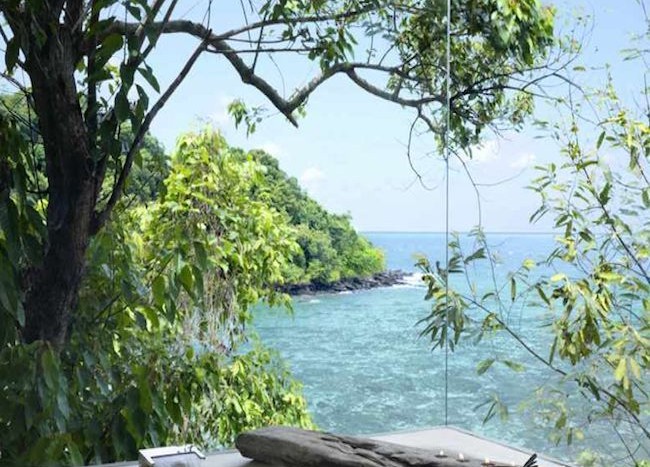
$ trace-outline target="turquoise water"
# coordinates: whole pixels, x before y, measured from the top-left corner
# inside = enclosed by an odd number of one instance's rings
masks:
[[[293,317],[280,310],[260,309],[256,311],[255,327],[264,343],[279,350],[288,363],[295,377],[302,381],[310,410],[320,429],[350,434],[368,434],[427,427],[444,424],[445,394],[444,351],[432,351],[425,338],[418,338],[422,327],[416,323],[428,313],[429,304],[423,300],[424,287],[411,285],[340,294],[327,294],[295,298]],[[535,362],[512,340],[501,337],[476,344],[465,345],[449,356],[448,403],[449,423],[495,438],[570,460],[582,450],[589,447],[614,453],[623,453],[608,425],[596,426],[591,437],[574,446],[555,445],[548,440],[547,431],[531,413],[517,407],[530,396],[531,389],[543,383],[549,374]],[[367,237],[376,245],[384,249],[389,268],[414,272],[414,253],[424,253],[433,261],[444,261],[445,242],[443,234],[406,234],[368,233]],[[494,249],[500,251],[501,263],[496,268],[496,275],[503,276],[527,258],[542,259],[553,247],[553,236],[547,235],[490,234],[489,240]],[[548,355],[549,341],[540,328],[544,320],[538,311],[513,309],[509,318],[511,327],[527,336],[529,343],[543,355]],[[505,367],[495,366],[482,376],[476,376],[476,366],[482,360],[494,356],[527,362],[527,372],[515,373]],[[495,392],[510,406],[510,416],[506,422],[495,419],[483,425],[486,407],[479,407]],[[479,288],[489,288],[490,274],[479,267],[473,275]],[[577,407],[584,407],[581,396],[570,397]],[[468,248],[471,240],[464,238]]]

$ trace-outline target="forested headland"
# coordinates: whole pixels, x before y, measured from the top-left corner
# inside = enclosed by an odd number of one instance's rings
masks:
[[[284,215],[292,230],[298,247],[292,254],[284,273],[284,282],[288,284],[298,284],[311,283],[326,284],[345,279],[369,277],[384,270],[385,264],[383,253],[362,236],[358,234],[352,226],[350,216],[346,214],[334,214],[329,212],[303,190],[296,179],[287,175],[279,166],[278,162],[272,155],[260,150],[254,150],[247,154],[242,153],[242,157],[248,157],[263,167],[263,182],[254,191],[254,198],[263,202]]]
[[[290,239],[295,242],[282,269],[282,278],[277,285],[283,290],[297,290],[311,286],[320,290],[328,290],[332,284],[349,281],[351,285],[360,280],[384,273],[385,263],[383,252],[374,246],[352,227],[350,214],[337,214],[329,212],[303,189],[295,177],[290,176],[281,169],[278,160],[267,152],[257,149],[250,151],[229,147],[226,141],[222,139],[222,151],[232,151],[234,157],[243,163],[256,164],[260,170],[250,188],[250,199],[260,202],[280,214],[283,222],[287,224]],[[149,202],[164,194],[164,180],[169,174],[170,159],[164,152],[160,143],[153,136],[148,136],[142,152],[147,164],[137,165],[127,188],[129,193],[141,201]],[[384,284],[396,281],[400,274],[387,275]],[[381,284],[368,281],[358,284],[359,289],[364,285]],[[223,177],[229,176],[224,172]]]

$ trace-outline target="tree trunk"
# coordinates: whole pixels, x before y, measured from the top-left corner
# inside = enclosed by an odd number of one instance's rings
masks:
[[[65,27],[60,27],[46,41],[42,47],[32,49],[26,58],[26,65],[32,84],[34,101],[45,151],[48,186],[47,228],[48,236],[41,265],[33,265],[28,272],[24,303],[25,309],[25,326],[22,332],[23,340],[28,343],[37,340],[48,341],[58,348],[64,343],[72,310],[75,306],[89,239],[89,227],[96,200],[87,132],[76,89],[74,71],[77,59],[73,40]]]

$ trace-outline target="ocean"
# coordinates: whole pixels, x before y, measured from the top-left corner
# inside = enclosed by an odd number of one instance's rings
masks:
[[[319,429],[347,434],[364,435],[445,425],[445,353],[438,349],[432,352],[430,342],[419,334],[424,327],[417,322],[427,315],[431,303],[424,301],[425,288],[420,284],[414,265],[416,253],[445,264],[445,235],[436,233],[365,233],[366,237],[385,252],[388,268],[411,272],[409,284],[350,293],[328,294],[295,298],[292,316],[283,310],[260,307],[255,312],[254,326],[263,343],[277,350],[287,362],[294,376],[303,383],[310,412]],[[540,414],[541,410],[532,394],[535,388],[551,380],[549,372],[535,361],[511,338],[501,336],[476,343],[469,341],[448,355],[448,423],[492,438],[567,460],[575,460],[581,451],[588,449],[623,457],[625,452],[609,424],[601,423],[592,426],[584,440],[557,444],[548,438],[549,430]],[[495,269],[496,277],[503,278],[527,259],[542,260],[554,246],[553,234],[501,234],[488,234],[489,245],[501,258]],[[550,341],[545,317],[541,311],[515,307],[508,318],[511,326],[526,337],[529,344],[544,356],[548,356]],[[476,368],[480,361],[494,357],[525,362],[525,371],[517,373],[502,365],[495,365],[483,375],[477,375]],[[508,417],[503,421],[497,416],[483,423],[489,404],[495,394],[508,406]],[[492,276],[484,262],[476,266],[472,274],[478,289],[491,290]],[[576,391],[566,401],[577,410],[585,410],[589,405]],[[469,252],[473,240],[462,235],[462,242]]]

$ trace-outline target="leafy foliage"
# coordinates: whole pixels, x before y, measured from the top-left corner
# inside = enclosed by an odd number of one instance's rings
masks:
[[[265,182],[254,194],[254,198],[264,202],[279,212],[284,213],[292,227],[299,247],[294,253],[284,275],[287,282],[296,283],[317,281],[327,283],[344,278],[369,276],[383,270],[385,266],[383,253],[374,247],[351,226],[349,216],[332,214],[328,212],[300,188],[295,178],[290,177],[280,169],[277,160],[263,151],[254,151],[249,155],[264,167]]]
[[[598,422],[605,422],[626,453],[625,465],[647,465],[650,446],[650,282],[649,266],[650,250],[650,188],[649,181],[650,129],[647,118],[648,109],[625,105],[617,95],[610,76],[607,87],[585,95],[580,102],[572,96],[559,104],[559,110],[569,109],[568,123],[560,120],[546,124],[549,135],[562,147],[559,161],[538,168],[539,173],[530,186],[540,197],[540,207],[531,217],[532,222],[544,217],[552,217],[558,233],[555,248],[544,261],[525,260],[519,269],[501,278],[494,271],[495,256],[480,229],[472,233],[477,247],[473,253],[465,251],[458,237],[449,245],[452,253],[448,268],[433,267],[425,258],[420,262],[428,287],[427,298],[433,301],[431,313],[422,321],[427,325],[423,332],[432,339],[434,347],[449,345],[451,349],[471,339],[506,336],[528,354],[527,365],[536,365],[547,371],[548,379],[530,390],[536,416],[547,424],[555,441],[571,443],[583,439]],[[514,308],[525,310],[528,320],[541,319],[540,326],[549,332],[537,340],[519,332],[512,317]],[[479,290],[471,286],[471,263],[485,260],[492,268],[493,290]],[[522,363],[503,360],[507,351],[478,364],[477,372],[482,375],[498,361],[516,371],[526,371]],[[586,453],[582,458],[586,465],[614,465],[610,452]],[[503,406],[496,398],[488,404],[487,420]],[[636,58],[648,58],[646,46],[638,48]],[[468,286],[462,286],[453,277],[467,278]],[[589,124],[593,111],[598,123]],[[646,103],[648,91],[646,87],[641,92]],[[445,292],[448,278],[452,290]],[[583,399],[575,404],[576,395]]]
[[[552,68],[557,65],[558,57],[548,57],[549,48],[553,41],[553,21],[555,12],[553,7],[543,6],[537,0],[515,1],[502,0],[470,2],[451,0],[451,65],[450,96],[452,112],[450,119],[451,140],[461,149],[478,142],[482,131],[491,125],[507,122],[519,126],[532,109],[532,95],[524,88],[520,88],[515,84],[519,75],[542,63]],[[420,63],[412,67],[405,67],[406,76],[395,74],[389,82],[389,88],[395,92],[404,88],[419,96],[426,96],[429,89],[445,89],[446,51],[440,38],[446,37],[446,2],[425,1],[420,11],[403,19],[395,40],[400,57],[405,64],[417,56]],[[435,111],[426,123],[427,129],[441,136],[444,119]],[[490,90],[485,93],[473,94],[480,89]],[[503,61],[504,53],[510,60]]]
[[[445,53],[439,45],[449,16],[442,3],[429,0],[398,0],[266,1],[250,7],[254,20],[234,29],[218,32],[211,27],[212,3],[200,22],[178,17],[177,1],[109,0],[99,2],[63,0],[54,5],[42,0],[26,2],[8,1],[0,3],[5,70],[1,75],[29,98],[37,118],[46,170],[47,188],[37,189],[46,203],[46,238],[42,245],[42,261],[23,265],[30,277],[21,293],[26,318],[21,334],[26,343],[44,339],[63,349],[83,278],[85,255],[93,237],[106,225],[128,188],[134,165],[138,175],[139,156],[152,122],[205,51],[225,57],[244,83],[257,88],[282,115],[295,125],[310,94],[336,74],[344,74],[364,91],[414,110],[418,122],[426,122],[427,130],[438,136],[445,120],[445,103],[449,105],[452,132],[461,147],[477,140],[484,128],[506,122],[517,125],[531,110],[531,91],[542,79],[526,82],[531,71],[549,67],[552,75],[562,60],[547,54],[553,42],[553,11],[534,0],[514,2],[502,0],[454,1],[451,22],[460,29],[452,34],[452,52],[456,60],[453,90],[445,90],[441,79]],[[285,98],[261,74],[257,59],[277,53],[297,54],[320,64],[320,73]],[[168,87],[162,89],[149,60],[163,34],[180,33],[199,42]],[[314,255],[320,262],[308,274],[326,281],[347,274],[353,266],[342,263],[329,272],[320,259],[331,259],[327,246],[319,235],[302,241],[306,265]],[[264,112],[238,101],[230,109],[238,123],[245,123],[252,132]],[[145,167],[140,185],[164,172],[163,163],[158,171]],[[359,256],[354,267],[366,268],[366,259]],[[367,54],[367,60],[354,61],[354,53]],[[134,137],[126,139],[121,131],[128,126]],[[344,219],[338,220],[336,230],[346,230]],[[375,71],[377,79],[359,75]],[[150,197],[158,184],[149,187]]]
[[[2,461],[21,465],[82,464],[134,458],[141,447],[189,441],[206,447],[229,446],[240,431],[272,423],[312,427],[299,386],[274,354],[258,345],[246,345],[245,327],[250,321],[249,307],[260,299],[280,304],[285,298],[276,294],[272,286],[281,276],[284,263],[295,246],[284,218],[260,201],[251,201],[248,195],[263,179],[263,168],[252,160],[243,163],[216,133],[205,132],[182,137],[174,154],[163,197],[150,205],[118,210],[118,218],[93,239],[89,249],[86,279],[81,288],[76,317],[69,331],[70,341],[64,352],[58,353],[46,343],[21,344],[15,332],[20,317],[6,312],[15,309],[18,297],[5,295],[20,288],[2,288],[3,341],[0,350],[0,424]],[[17,251],[10,243],[16,227],[3,223],[2,251]],[[2,213],[18,211],[15,189],[5,198]],[[2,267],[2,281],[15,279]],[[14,149],[25,147],[18,133]],[[44,216],[35,211],[32,215],[42,224]],[[21,261],[17,256],[9,264]]]
[[[124,196],[129,199],[135,197],[139,203],[147,203],[156,200],[164,189],[164,182],[169,174],[169,166],[170,162],[166,153],[161,143],[151,135],[147,134],[144,138],[141,146],[134,159],[133,166],[129,179],[125,187]],[[129,125],[125,125],[122,130],[121,137],[126,148],[132,143],[133,137],[133,133]],[[107,178],[108,183],[114,180]]]
[[[28,141],[24,136],[22,127],[4,113],[0,111],[0,148],[4,148],[0,154],[0,257],[3,266],[0,270],[0,326],[3,339],[11,340],[18,338],[18,327],[23,325],[25,320],[21,291],[21,267],[27,263],[40,261],[40,255],[45,229],[41,205],[39,206],[37,197],[29,193],[30,169],[33,165]]]

